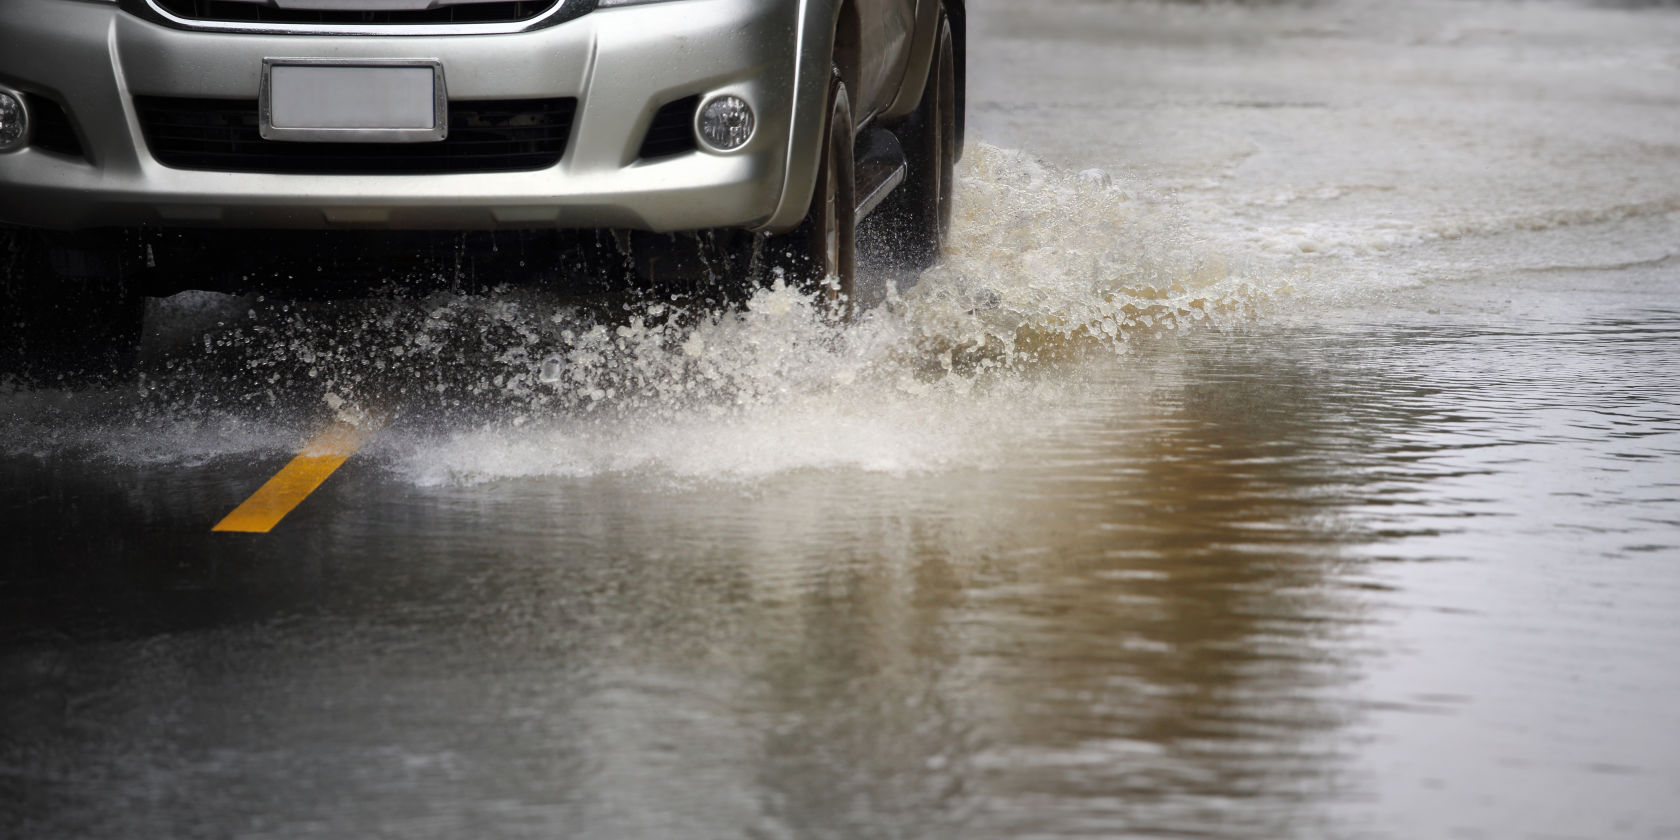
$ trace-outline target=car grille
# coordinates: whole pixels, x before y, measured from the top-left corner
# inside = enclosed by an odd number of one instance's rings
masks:
[[[158,7],[181,18],[204,21],[293,24],[402,25],[453,24],[516,22],[531,20],[552,8],[559,0],[505,0],[447,5],[417,10],[356,9],[357,5],[376,5],[346,0],[339,9],[303,9],[281,8],[265,3],[246,0],[153,0]]]
[[[429,174],[538,170],[556,165],[564,154],[578,100],[571,98],[527,100],[450,102],[449,133],[444,141],[417,143],[314,143],[265,140],[260,136],[257,105],[255,100],[136,97],[135,103],[145,138],[155,160],[172,168],[235,172],[302,174]]]

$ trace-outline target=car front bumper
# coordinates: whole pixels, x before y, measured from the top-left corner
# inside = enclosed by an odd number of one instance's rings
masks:
[[[800,127],[802,50],[810,28],[800,25],[805,4],[763,0],[687,0],[598,10],[545,29],[499,34],[384,35],[248,34],[184,30],[146,21],[108,3],[79,0],[3,0],[7,10],[0,22],[0,86],[52,98],[66,107],[87,154],[78,159],[28,148],[0,155],[0,222],[64,230],[141,225],[270,228],[466,229],[607,227],[670,231],[720,227],[786,227],[801,215],[810,195],[807,159],[793,147],[816,130]],[[257,99],[264,58],[438,60],[452,101],[574,97],[579,101],[565,153],[557,165],[537,171],[455,174],[304,175],[202,171],[165,167],[148,152],[135,105],[135,96]],[[700,150],[658,160],[637,160],[641,142],[658,107],[685,96],[739,95],[753,104],[758,127],[745,147],[728,154]]]

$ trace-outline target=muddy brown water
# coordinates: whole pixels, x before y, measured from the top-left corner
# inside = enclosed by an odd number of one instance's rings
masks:
[[[102,390],[0,390],[0,518],[8,532],[0,588],[0,836],[25,838],[662,837],[1680,837],[1680,166],[1674,9],[1504,3],[1179,5],[1056,1],[1033,7],[977,3],[972,132],[947,264],[856,328],[835,332],[785,293],[765,293],[746,314],[686,321],[644,311],[601,324],[542,294],[306,304],[193,295],[154,305],[144,377]],[[377,403],[395,419],[271,535],[212,535],[207,528],[281,465],[323,418]],[[552,356],[568,371],[558,390],[534,374]]]

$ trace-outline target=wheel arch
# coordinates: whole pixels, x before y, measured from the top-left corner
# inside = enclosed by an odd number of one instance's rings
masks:
[[[839,67],[843,79],[850,89],[860,70],[861,21],[854,0],[800,0],[795,24],[797,45],[796,73],[782,195],[776,210],[756,230],[768,233],[784,233],[798,226],[805,216],[815,188],[827,113],[828,84],[835,67]]]
[[[951,24],[955,53],[957,101],[959,117],[959,141],[962,120],[960,115],[964,97],[966,34],[966,8],[963,0],[920,0],[917,6],[916,36],[908,56],[904,73],[900,80],[898,93],[881,116],[890,120],[902,118],[914,112],[919,103],[929,78],[939,34],[938,23],[941,6]]]
[[[836,3],[832,63],[840,70],[842,80],[847,86],[849,92],[858,90],[857,80],[861,78],[862,70],[861,41],[861,22],[855,0],[840,0]]]

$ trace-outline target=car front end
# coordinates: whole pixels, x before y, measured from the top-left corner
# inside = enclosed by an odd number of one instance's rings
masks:
[[[155,226],[245,229],[394,229],[618,228],[664,231],[710,228],[785,229],[798,221],[809,201],[813,153],[801,150],[801,90],[826,81],[826,54],[801,43],[830,24],[807,25],[808,3],[755,0],[6,0],[0,27],[0,96],[20,103],[27,134],[9,151],[0,152],[0,223],[59,230]],[[380,116],[407,97],[421,112]],[[816,74],[803,51],[823,56]]]

